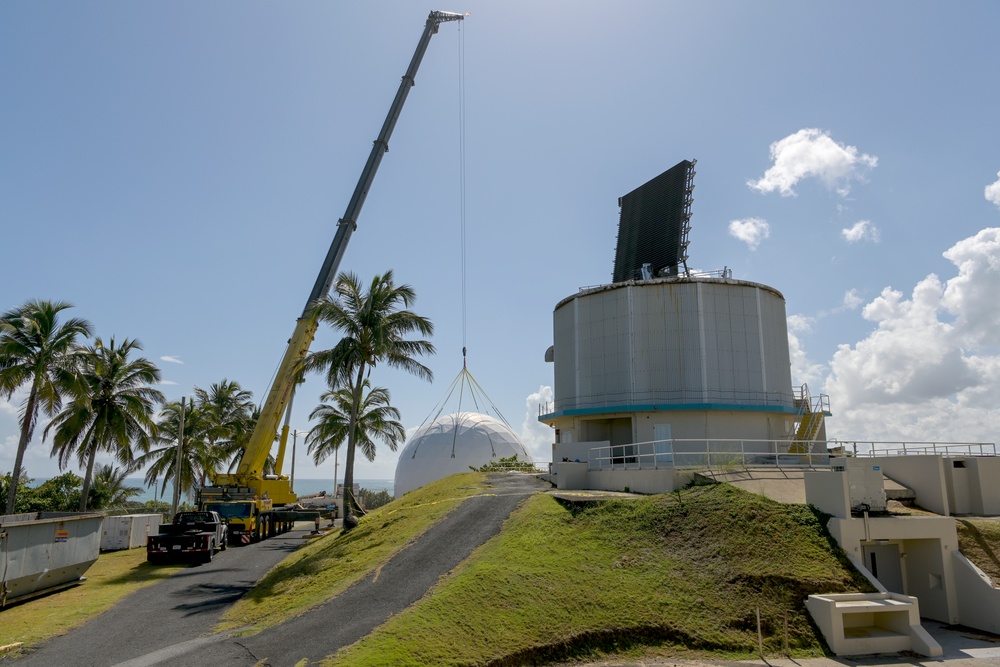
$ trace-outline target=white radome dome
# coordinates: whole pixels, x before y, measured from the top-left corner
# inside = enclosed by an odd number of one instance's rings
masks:
[[[480,467],[493,461],[517,455],[520,461],[532,459],[514,432],[503,422],[486,414],[470,412],[459,412],[442,416],[417,430],[401,451],[395,471],[394,494],[397,498],[410,491],[450,475],[469,471],[471,467]]]

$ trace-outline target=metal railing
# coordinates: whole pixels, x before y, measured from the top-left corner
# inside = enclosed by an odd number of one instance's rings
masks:
[[[497,472],[501,473],[508,472],[523,472],[529,474],[549,473],[550,462],[546,461],[523,461],[518,464],[503,465],[499,464],[483,466],[490,472]]]
[[[804,468],[829,467],[831,460],[845,456],[868,457],[914,455],[938,455],[948,457],[971,456],[997,456],[995,443],[890,442],[834,441],[811,441],[806,452],[789,451],[789,440],[715,439],[671,439],[590,448],[588,462],[590,470],[633,470],[688,469],[725,470],[767,466],[782,468]]]
[[[708,440],[672,439],[590,448],[588,461],[590,470],[647,470],[670,469],[707,469],[711,470],[740,469],[762,466],[805,468],[828,467],[831,459],[838,456],[827,452],[825,442],[810,443],[810,449],[820,448],[822,452],[788,452],[789,442],[785,440],[714,439]]]
[[[939,455],[947,457],[970,456],[997,456],[996,443],[978,442],[963,443],[957,442],[927,442],[897,441],[893,442],[863,441],[850,441],[828,440],[828,446],[851,456],[866,457],[917,455]]]
[[[808,405],[810,412],[822,412],[827,413],[831,411],[829,395],[822,393],[816,396],[812,396],[809,391],[807,383],[803,383],[799,388],[793,388],[793,396],[796,404],[802,404],[802,410],[800,410],[800,414],[805,411],[805,406]]]

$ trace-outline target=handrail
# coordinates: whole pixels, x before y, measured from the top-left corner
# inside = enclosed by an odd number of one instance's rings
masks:
[[[840,456],[826,452],[824,441],[810,442],[810,449],[823,448],[820,452],[789,452],[789,442],[785,440],[723,439],[671,439],[591,448],[589,452],[588,462],[590,470],[714,469],[728,469],[767,466],[802,468],[828,467],[831,459]]]
[[[849,448],[851,456],[864,457],[919,455],[939,455],[948,457],[965,456],[997,456],[996,444],[988,442],[944,442],[896,441],[852,441],[828,440],[829,445],[839,448],[846,452]]]
[[[723,469],[743,469],[760,466],[774,466],[778,468],[804,468],[829,467],[831,460],[847,456],[866,457],[909,455],[974,456],[997,456],[995,443],[968,443],[852,442],[850,452],[846,447],[828,448],[834,441],[817,440],[808,442],[808,452],[789,451],[790,442],[785,440],[725,439],[670,439],[595,447],[589,450],[588,462],[590,470]],[[857,445],[867,445],[869,450],[859,449]]]

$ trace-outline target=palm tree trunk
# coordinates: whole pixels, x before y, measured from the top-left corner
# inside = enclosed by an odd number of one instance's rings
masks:
[[[29,437],[37,408],[38,380],[36,376],[25,407],[24,415],[21,426],[21,431],[8,494],[5,514],[14,514],[16,495],[21,474],[24,454],[28,445]]]
[[[81,494],[80,511],[82,512],[86,511],[89,493],[96,457],[97,449],[96,444],[91,441],[92,447],[89,455],[88,464],[83,482]]]
[[[356,441],[355,434],[364,376],[365,364],[361,363],[353,390],[354,394],[348,426],[348,434],[347,451],[345,459],[344,492],[344,517],[343,525],[345,530],[350,530],[354,525],[348,521],[348,517],[354,514],[353,481]]]

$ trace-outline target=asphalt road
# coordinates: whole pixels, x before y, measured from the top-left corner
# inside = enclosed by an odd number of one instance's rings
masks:
[[[225,609],[249,590],[271,567],[302,543],[302,529],[246,547],[232,548],[217,556],[214,563],[193,567],[129,596],[113,609],[73,631],[45,643],[15,662],[17,666],[142,667],[162,664],[174,667],[213,665],[291,667],[306,659],[313,664],[362,638],[421,598],[435,583],[494,535],[522,500],[550,486],[528,475],[495,475],[491,493],[470,498],[386,564],[377,574],[362,580],[332,600],[281,625],[251,637],[233,638],[227,634],[207,635]]]
[[[370,633],[394,614],[399,613],[421,598],[437,581],[470,555],[472,551],[498,533],[503,523],[520,502],[530,495],[551,487],[529,475],[497,475],[491,480],[495,487],[490,494],[470,498],[386,564],[377,575],[362,580],[337,597],[314,609],[281,625],[251,637],[224,640],[207,645],[193,647],[189,662],[176,662],[172,664],[291,667],[306,659],[312,664],[355,642]]]
[[[0,664],[9,664],[27,667],[61,665],[80,667],[108,667],[139,659],[135,664],[151,664],[143,658],[156,650],[169,649],[179,643],[198,638],[213,627],[225,609],[243,595],[271,568],[302,543],[306,529],[300,529],[244,547],[233,547],[216,555],[212,563],[192,566],[158,583],[136,591],[110,610],[76,629],[42,644],[23,657],[15,660],[0,660]],[[198,661],[178,664],[205,664]]]

